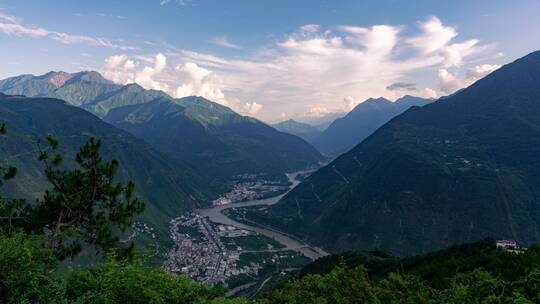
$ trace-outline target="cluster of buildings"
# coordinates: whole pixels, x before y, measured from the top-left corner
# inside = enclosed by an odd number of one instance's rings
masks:
[[[123,240],[120,240],[120,242],[125,243],[132,242],[130,241],[134,240],[137,236],[146,234],[149,237],[154,240],[156,239],[156,234],[155,236],[154,228],[149,226],[147,223],[134,221],[131,226],[131,234],[127,236],[127,238]]]
[[[521,253],[526,252],[527,248],[520,245],[517,241],[513,240],[497,240],[496,243],[496,247],[503,250],[510,252],[517,253]]]
[[[154,230],[154,228],[149,226],[147,223],[139,222],[135,222],[132,224],[132,228],[136,234],[145,234],[149,235],[152,239],[155,239],[156,237]]]
[[[257,275],[260,268],[257,264],[251,263],[242,267],[237,266],[241,252],[241,248],[233,250],[228,250],[221,241],[221,237],[234,237],[248,235],[252,232],[231,226],[218,225],[214,225],[206,218],[198,214],[191,214],[173,219],[170,223],[170,230],[171,236],[175,244],[168,255],[168,267],[170,272],[188,276],[198,281],[211,286],[220,283],[226,283],[228,278],[242,274]]]
[[[278,194],[285,191],[289,188],[288,186],[276,181],[258,180],[249,180],[236,183],[231,191],[225,194],[217,199],[213,201],[213,205],[224,205],[238,202],[254,200],[260,199],[270,194]]]

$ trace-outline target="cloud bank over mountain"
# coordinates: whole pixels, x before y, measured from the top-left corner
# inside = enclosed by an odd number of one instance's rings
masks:
[[[495,56],[495,45],[481,42],[477,39],[459,40],[457,28],[443,24],[437,17],[431,17],[412,26],[396,25],[378,25],[363,27],[346,25],[328,29],[316,24],[308,24],[271,45],[254,51],[246,56],[232,58],[182,49],[168,50],[155,54],[141,56],[124,54],[108,57],[101,68],[104,75],[114,81],[122,83],[136,82],[146,88],[162,90],[176,97],[197,95],[214,100],[244,114],[254,115],[269,120],[282,119],[285,106],[289,116],[303,118],[326,113],[348,111],[360,101],[373,96],[396,98],[406,94],[410,94],[433,98],[450,93],[469,84],[499,67],[491,64],[473,65],[469,63],[481,57]],[[433,70],[432,77],[439,80],[439,87],[423,87],[415,82],[412,75],[423,70]],[[213,42],[225,47],[232,48],[239,47],[222,37]]]

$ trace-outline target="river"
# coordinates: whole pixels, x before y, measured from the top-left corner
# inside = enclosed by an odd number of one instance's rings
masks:
[[[311,246],[284,233],[268,227],[263,227],[260,225],[254,226],[238,222],[226,216],[223,211],[230,208],[245,207],[261,205],[273,205],[301,182],[297,178],[298,175],[308,171],[301,171],[288,174],[287,175],[291,184],[289,190],[282,194],[274,197],[264,199],[240,202],[216,206],[209,208],[197,210],[202,215],[208,217],[211,221],[222,224],[234,226],[243,229],[249,230],[274,239],[285,246],[284,250],[293,250],[301,253],[312,260],[328,255],[325,251],[317,247]]]

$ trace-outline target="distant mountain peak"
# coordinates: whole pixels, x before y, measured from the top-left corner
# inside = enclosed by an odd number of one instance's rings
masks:
[[[394,102],[398,102],[406,100],[413,100],[426,99],[431,100],[431,98],[425,98],[417,96],[409,95],[405,95],[395,100]]]
[[[314,127],[307,123],[301,122],[298,121],[291,118],[274,124],[272,125],[280,125],[293,124],[298,125],[309,126],[314,128]]]
[[[425,98],[416,96],[408,95],[404,95],[394,101],[394,104],[398,104],[407,105],[407,104],[421,106],[434,101],[434,99],[430,98]]]
[[[298,136],[309,142],[311,142],[315,139],[320,135],[321,131],[309,124],[297,121],[293,119],[290,119],[271,125],[280,132],[283,132]]]
[[[392,118],[405,111],[412,106],[423,106],[433,101],[431,100],[410,96],[405,96],[393,102],[383,97],[375,98],[370,98],[359,104],[350,112],[343,117],[335,120],[313,143],[318,150],[331,157],[335,157],[355,146],[368,136],[374,131]]]
[[[391,101],[383,97],[380,97],[376,98],[369,98],[364,102],[391,102]]]
[[[85,71],[74,73],[70,73],[63,71],[51,71],[39,76],[29,75],[36,79],[40,79],[47,80],[57,88],[63,87],[66,83],[73,81],[80,81],[93,82],[107,84],[113,84],[113,82],[103,77],[99,72],[93,71]],[[24,74],[20,76],[25,76]]]
[[[129,83],[124,86],[127,88],[133,88],[140,89],[144,90],[144,88],[138,84],[134,82],[133,83]]]
[[[207,99],[201,96],[188,96],[177,99],[175,100],[181,104],[191,104],[204,107],[210,109],[214,110],[219,111],[222,113],[237,113],[228,107],[213,101]]]
[[[354,108],[356,108],[362,105],[373,104],[384,104],[391,103],[391,101],[383,97],[379,97],[377,98],[369,98],[359,104]]]
[[[347,115],[356,113],[357,112],[366,110],[368,108],[373,108],[384,107],[388,105],[391,105],[392,103],[391,101],[383,97],[378,97],[380,98],[369,98],[355,106],[352,111],[350,111]]]
[[[76,73],[73,78],[79,80],[83,81],[100,83],[107,84],[113,84],[113,82],[109,80],[102,76],[99,72],[95,71],[81,71],[83,72]]]
[[[286,120],[285,120],[278,123],[276,123],[276,125],[281,124],[300,124],[307,125],[309,124],[299,122],[291,118]]]
[[[51,83],[57,88],[58,88],[64,85],[68,80],[72,79],[75,75],[76,74],[73,74],[62,71],[54,72],[56,71],[52,71],[42,76],[48,79],[50,83]]]

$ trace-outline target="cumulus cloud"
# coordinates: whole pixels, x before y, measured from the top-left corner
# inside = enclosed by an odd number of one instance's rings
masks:
[[[164,92],[170,91],[169,86],[166,82],[158,79],[167,66],[166,57],[160,53],[150,60],[151,65],[144,65],[140,62],[136,62],[128,57],[127,55],[119,55],[111,56],[105,59],[104,66],[101,71],[105,77],[115,82],[125,84],[132,83],[136,83],[147,89],[152,89],[166,91]]]
[[[323,106],[315,106],[310,108],[309,108],[305,116],[315,118],[319,118],[324,116],[327,114],[328,114],[332,112],[327,108]]]
[[[455,28],[445,25],[435,16],[419,23],[419,33],[404,35],[404,26],[376,25],[369,27],[341,26],[332,31],[323,29],[320,25],[312,24],[302,26],[297,32],[276,43],[275,48],[267,48],[262,56],[251,59],[232,59],[188,51],[181,52],[181,58],[212,70],[221,77],[225,94],[231,92],[235,97],[255,100],[264,105],[268,104],[260,114],[271,119],[279,116],[286,107],[299,116],[311,115],[316,116],[324,112],[336,112],[350,109],[353,104],[348,97],[353,96],[355,100],[363,100],[373,96],[398,97],[404,93],[433,97],[441,95],[432,88],[417,88],[409,82],[403,80],[408,74],[433,67],[445,70],[431,76],[440,79],[440,91],[445,92],[464,83],[450,79],[457,69],[462,70],[469,60],[492,50],[476,39],[457,41],[458,33]],[[346,99],[345,106],[338,101]],[[403,49],[411,49],[404,53]]]
[[[196,64],[188,61],[187,63],[177,66],[176,70],[178,72],[178,79],[183,83],[179,86],[178,86],[174,95],[176,97],[182,97],[194,95],[202,96],[206,98],[220,102],[224,104],[228,105],[228,102],[224,101],[225,96],[219,86],[219,79],[210,71],[200,67]]]
[[[498,69],[500,68],[500,65],[483,64],[483,65],[476,66],[467,70],[467,78],[471,81],[475,81]]]
[[[429,88],[425,88],[419,92],[420,97],[434,99],[438,97],[439,97],[439,95],[436,90]]]
[[[492,46],[480,46],[478,39],[472,39],[457,43],[451,43],[458,35],[457,30],[452,27],[443,25],[440,19],[436,17],[432,17],[427,20],[419,23],[421,32],[418,36],[407,39],[408,44],[415,48],[425,55],[433,55],[441,57],[445,68],[456,67],[462,66],[466,57],[481,53]]]
[[[156,56],[134,58],[120,57],[107,59],[104,67],[111,79],[121,82],[135,81],[148,88],[159,88],[176,97],[199,95],[228,106],[237,111],[268,120],[276,120],[286,110],[289,117],[319,117],[331,113],[349,111],[359,102],[375,95],[395,99],[405,93],[433,98],[464,86],[489,68],[472,68],[469,72],[470,62],[493,51],[492,47],[474,39],[460,41],[457,30],[453,27],[445,25],[436,16],[418,23],[418,32],[408,30],[402,25],[375,25],[370,27],[344,26],[328,29],[316,24],[307,24],[275,43],[246,57],[222,57],[211,54],[177,49],[170,51],[160,67]],[[440,86],[437,91],[430,84],[412,83],[406,79],[418,73],[429,73],[433,80],[439,79]]]
[[[154,79],[158,75],[163,72],[166,67],[166,58],[163,54],[159,53],[155,57],[153,66],[145,66],[142,70],[134,72],[134,81],[144,87],[157,90],[169,91],[169,85]],[[124,68],[128,68],[127,67],[124,63]]]
[[[452,73],[447,69],[440,69],[438,75],[439,80],[441,89],[444,93],[451,93],[461,88],[467,87],[476,81],[482,78],[488,74],[496,70],[501,67],[499,65],[483,64],[469,68],[465,71],[464,75],[459,76],[456,72]]]
[[[105,59],[104,64],[100,71],[105,77],[115,82],[123,84],[136,83],[147,89],[161,90],[173,97],[178,98],[189,96],[200,96],[229,107],[242,114],[249,115],[257,115],[264,106],[257,102],[243,102],[236,98],[227,98],[222,90],[221,80],[215,73],[192,62],[187,62],[171,66],[168,62],[167,58],[163,53],[159,53],[152,57],[141,56],[132,58],[124,54],[111,56]]]
[[[421,51],[425,54],[429,54],[437,51],[447,46],[450,41],[458,35],[457,31],[453,28],[442,24],[441,20],[433,16],[427,20],[419,23],[421,30],[422,31],[420,35],[411,38],[406,41]]]
[[[256,103],[258,102],[248,102],[246,103],[245,103],[241,112],[246,113],[250,115],[255,115],[261,110],[262,106],[263,105]]]
[[[443,68],[439,70],[438,75],[441,90],[446,93],[451,93],[462,87],[462,82],[452,73],[448,70]]]
[[[213,41],[215,44],[223,47],[235,49],[240,49],[241,47],[237,44],[230,42],[226,37],[222,36],[218,37],[216,37]]]
[[[344,106],[343,110],[344,112],[348,112],[355,108],[358,103],[357,100],[356,102],[352,96],[348,96],[344,98]]]
[[[92,46],[97,46],[106,47],[123,50],[135,50],[135,47],[122,45],[113,42],[107,39],[81,35],[75,35],[61,32],[51,31],[44,28],[24,24],[20,18],[3,14],[0,14],[0,32],[12,36],[22,36],[40,38],[49,38],[64,44],[82,44]]]

